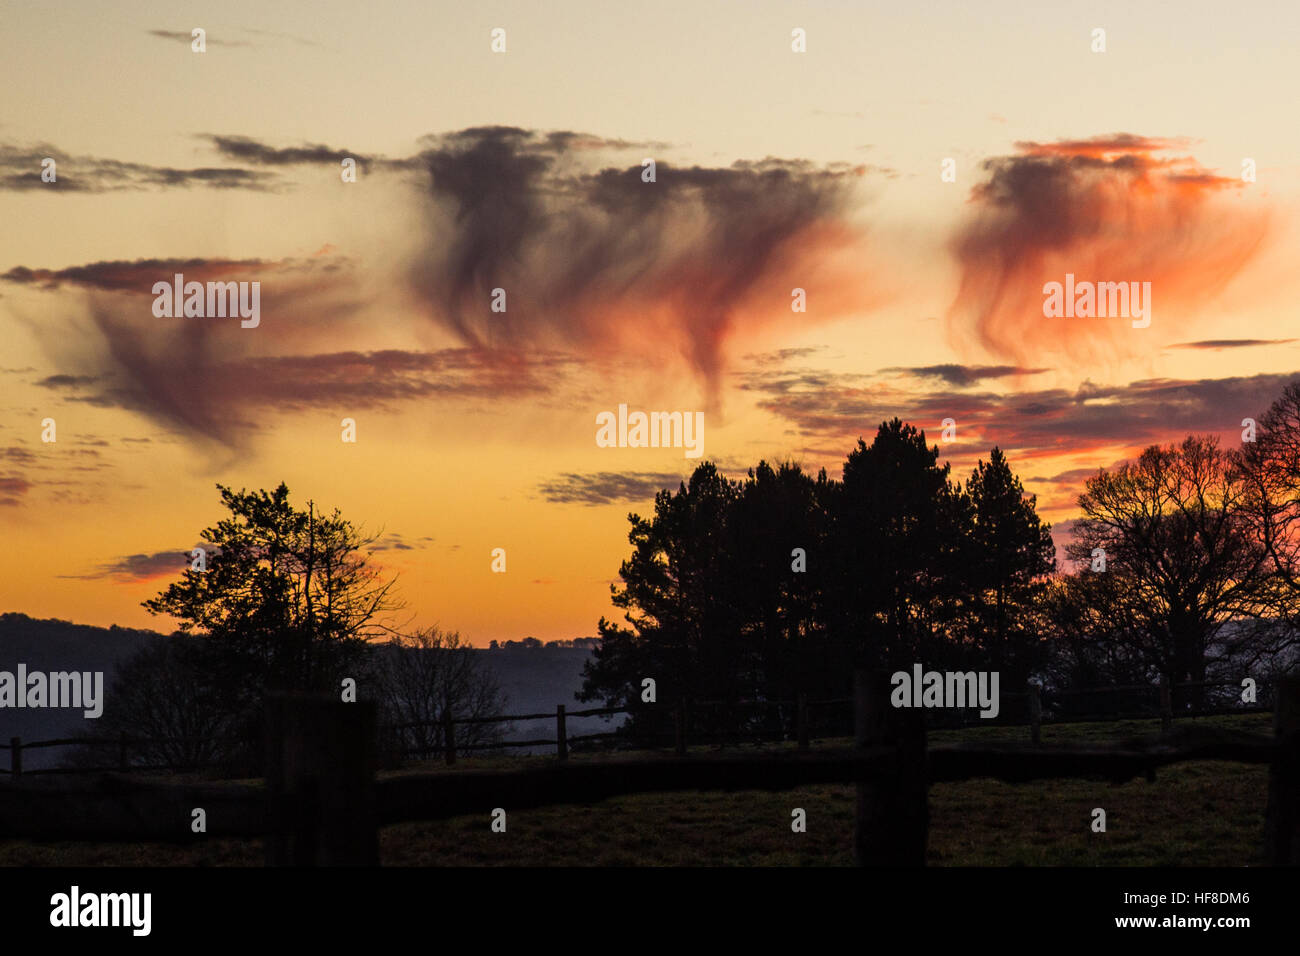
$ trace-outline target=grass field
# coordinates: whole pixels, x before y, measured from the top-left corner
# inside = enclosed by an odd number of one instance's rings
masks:
[[[1238,866],[1257,863],[1264,822],[1268,770],[1263,766],[1211,761],[1182,763],[1159,771],[1154,784],[1141,779],[1120,785],[1067,778],[1012,785],[984,778],[931,786],[929,864],[936,866]],[[853,785],[820,785],[782,792],[683,792],[626,796],[591,805],[568,805],[510,812],[508,794],[498,803],[508,810],[506,834],[490,832],[489,814],[388,826],[381,830],[381,861],[390,866],[705,866],[815,866],[852,864]],[[215,839],[199,845],[0,842],[0,865],[262,865],[261,841]],[[1158,720],[1043,726],[1043,743],[1102,742],[1158,733]],[[1025,728],[977,728],[931,733],[932,743],[1027,738]],[[1271,714],[1202,718],[1199,723],[1270,735]],[[449,770],[528,765],[551,757],[486,757],[466,760]],[[794,807],[807,811],[807,833],[794,834],[789,825]],[[1093,833],[1090,827],[1093,807],[1106,810],[1107,833]],[[600,760],[600,755],[573,755],[572,760]]]

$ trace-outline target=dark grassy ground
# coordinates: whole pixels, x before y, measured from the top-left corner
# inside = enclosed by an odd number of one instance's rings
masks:
[[[1238,866],[1255,863],[1262,838],[1267,789],[1267,767],[1208,761],[1182,763],[1159,771],[1155,783],[1139,780],[1120,785],[1068,778],[1013,785],[983,778],[931,786],[929,863],[938,866]],[[781,792],[687,792],[633,795],[590,805],[559,806],[508,813],[506,834],[490,832],[489,813],[441,821],[397,824],[381,829],[381,860],[386,865],[440,866],[557,865],[693,866],[698,865],[781,866],[851,865],[854,800],[853,785],[822,785]],[[198,845],[0,842],[0,865],[262,865],[261,841],[215,839]],[[1102,742],[1158,733],[1158,720],[1044,726],[1043,743]],[[1026,738],[1025,728],[978,728],[931,733],[931,743]],[[1202,718],[1198,723],[1264,734],[1271,734],[1271,715]],[[550,757],[486,757],[463,761],[451,770],[530,765]],[[789,825],[794,807],[807,811],[807,833],[793,834]],[[1107,833],[1090,830],[1093,807],[1106,809]],[[600,760],[600,755],[573,755],[573,760]],[[508,794],[499,801],[509,812]]]

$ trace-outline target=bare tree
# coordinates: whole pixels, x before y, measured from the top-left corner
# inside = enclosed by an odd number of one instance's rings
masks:
[[[1283,393],[1260,418],[1255,442],[1245,442],[1236,456],[1247,488],[1247,509],[1255,537],[1267,554],[1268,610],[1277,625],[1282,647],[1295,648],[1300,630],[1300,380],[1287,386]]]
[[[90,746],[73,758],[81,766],[100,766],[107,760],[117,761],[117,755],[111,748],[123,734],[129,736],[128,764],[182,768],[210,767],[232,757],[243,745],[238,722],[222,702],[220,689],[215,686],[205,666],[209,659],[200,637],[177,634],[151,643],[118,666],[110,697],[113,704],[96,723],[95,736],[104,738],[104,744]]]
[[[1208,664],[1226,648],[1225,625],[1261,615],[1266,554],[1254,537],[1247,511],[1248,487],[1232,455],[1220,450],[1214,437],[1190,436],[1178,445],[1147,447],[1136,461],[1091,477],[1077,503],[1083,512],[1067,554],[1082,567],[1074,586],[1083,592],[1092,617],[1105,626],[1110,639],[1126,645],[1125,658],[1140,660],[1173,683],[1205,680]],[[1200,700],[1203,695],[1175,689],[1175,705]],[[1090,571],[1097,548],[1104,554],[1105,572]]]
[[[379,648],[376,663],[385,724],[401,726],[395,739],[406,752],[426,757],[444,751],[443,723],[446,713],[457,719],[496,716],[505,712],[506,700],[495,677],[480,653],[462,640],[458,632],[443,632],[437,626],[400,636]],[[490,745],[502,740],[506,726],[496,723],[460,723],[455,724],[455,748]]]

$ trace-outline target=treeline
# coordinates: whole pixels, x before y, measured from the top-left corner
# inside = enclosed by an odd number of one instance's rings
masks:
[[[488,650],[502,650],[513,651],[518,650],[555,649],[594,649],[600,645],[602,639],[595,637],[567,639],[557,639],[544,642],[531,636],[518,641],[510,640],[503,641],[491,640]]]
[[[636,707],[645,677],[657,682],[658,701],[755,701],[848,696],[855,667],[999,671],[1003,691],[1021,690],[1032,676],[1056,689],[1103,684],[1201,681],[1217,674],[1267,676],[1294,663],[1300,574],[1300,384],[1291,384],[1238,449],[1222,449],[1213,437],[1191,436],[1179,444],[1149,447],[1135,460],[1087,479],[1070,532],[1067,567],[1057,568],[1052,536],[998,447],[963,480],[956,479],[920,430],[897,419],[881,424],[871,444],[860,441],[844,462],[841,479],[761,462],[738,482],[705,461],[677,491],[658,494],[651,517],[629,515],[631,554],[622,564],[612,603],[626,611],[623,624],[600,619],[601,644],[586,667],[582,700]],[[658,706],[633,718],[629,733],[663,719]],[[1200,702],[1203,691],[1179,689],[1176,706]]]

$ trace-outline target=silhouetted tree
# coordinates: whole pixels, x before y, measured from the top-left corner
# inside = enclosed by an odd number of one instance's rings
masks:
[[[794,464],[759,464],[742,483],[723,478],[712,463],[702,463],[677,492],[660,491],[651,519],[630,514],[632,555],[620,565],[621,587],[613,587],[613,604],[625,610],[626,627],[601,618],[601,643],[586,666],[580,699],[633,708],[632,733],[667,733],[672,704],[719,700],[724,709],[692,714],[691,730],[789,730],[794,714],[766,709],[747,721],[725,718],[726,707],[749,701],[790,701],[799,693],[822,698],[849,694],[854,665],[939,667],[973,655],[986,666],[1007,667],[1020,680],[1034,664],[1042,630],[1040,592],[1053,564],[1052,539],[999,450],[977,468],[968,490],[953,484],[922,432],[896,419],[881,425],[871,446],[861,441],[845,462],[843,481],[829,480],[823,470],[814,480]],[[657,681],[658,707],[638,708],[641,681],[648,676]]]
[[[327,516],[292,508],[284,483],[272,492],[235,492],[219,484],[221,499],[232,515],[201,533],[214,547],[206,556],[206,570],[189,568],[159,596],[142,603],[150,612],[179,618],[181,631],[206,633],[215,652],[214,661],[228,679],[240,681],[246,694],[259,697],[268,690],[337,690],[337,679],[364,659],[367,639],[389,632],[381,617],[400,605],[389,597],[394,580],[382,581],[363,549],[372,542],[336,511]]]
[[[495,676],[472,646],[462,641],[460,634],[432,627],[397,637],[376,649],[375,672],[378,678],[384,725],[412,725],[394,733],[397,744],[409,751],[428,757],[444,751],[443,718],[447,713],[456,718],[475,718],[501,715],[507,711],[507,700]],[[504,738],[505,724],[490,723],[455,723],[455,746],[491,745]]]
[[[1077,502],[1084,516],[1074,527],[1075,538],[1066,552],[1081,568],[1072,585],[1078,593],[1074,606],[1082,602],[1107,629],[1095,639],[1121,642],[1127,657],[1142,660],[1155,676],[1164,676],[1175,682],[1204,681],[1210,653],[1226,623],[1258,613],[1265,554],[1252,534],[1246,508],[1247,488],[1231,457],[1220,450],[1214,437],[1190,436],[1178,445],[1148,447],[1136,460],[1090,478]],[[1104,550],[1106,571],[1089,571],[1095,548]],[[1176,705],[1201,700],[1200,693],[1175,690]]]
[[[727,543],[726,514],[740,493],[738,485],[720,475],[713,464],[705,461],[675,493],[664,489],[656,495],[654,516],[650,520],[629,514],[632,554],[620,567],[623,587],[611,586],[613,605],[625,609],[630,628],[622,628],[602,618],[598,626],[602,642],[584,668],[584,687],[579,700],[603,699],[608,707],[638,704],[642,678],[654,677],[663,703],[671,704],[679,700],[734,700],[752,663],[741,641],[739,593]],[[664,731],[667,726],[655,718],[666,709],[661,707],[631,722],[634,728]]]
[[[962,544],[968,529],[969,512],[949,480],[949,465],[938,463],[938,448],[927,446],[924,433],[896,419],[881,425],[870,447],[861,440],[844,465],[842,483],[833,498],[830,561],[835,570],[829,601],[837,639],[854,647],[855,664],[883,667],[909,666],[916,661],[938,666],[951,659],[955,648],[948,629],[956,616],[960,582]],[[842,689],[847,692],[852,673],[843,674]]]
[[[1270,639],[1255,651],[1263,654],[1276,655],[1300,645],[1300,380],[1287,385],[1283,393],[1259,419],[1255,442],[1244,442],[1235,456],[1246,490],[1246,511],[1252,532],[1266,554],[1262,589],[1263,615],[1282,626],[1272,628]]]
[[[104,738],[104,744],[87,748],[78,758],[87,766],[101,766],[118,758],[114,745],[122,733],[132,738],[127,751],[129,764],[178,768],[196,768],[213,766],[237,755],[247,742],[238,738],[240,729],[234,715],[223,703],[222,694],[209,675],[203,637],[175,634],[149,643],[118,666],[110,692],[112,704],[94,724],[94,736]]]
[[[182,578],[142,605],[152,613],[177,617],[182,633],[201,635],[194,658],[226,714],[238,715],[243,736],[258,739],[264,699],[270,691],[339,692],[342,677],[364,681],[370,639],[390,632],[383,616],[400,605],[390,597],[394,580],[383,581],[364,548],[372,542],[336,511],[328,515],[318,515],[312,505],[301,511],[291,505],[283,482],[272,492],[236,492],[218,484],[221,500],[231,515],[201,533],[212,546],[204,558],[205,568],[188,567]]]
[[[981,459],[964,488],[970,508],[966,545],[961,562],[966,583],[963,597],[968,600],[967,634],[988,669],[998,671],[1003,688],[1022,690],[1031,672],[1041,662],[1046,622],[1042,609],[1047,577],[1055,570],[1055,548],[1049,528],[1036,514],[1034,496],[1027,495],[999,448],[993,447],[987,464]]]

